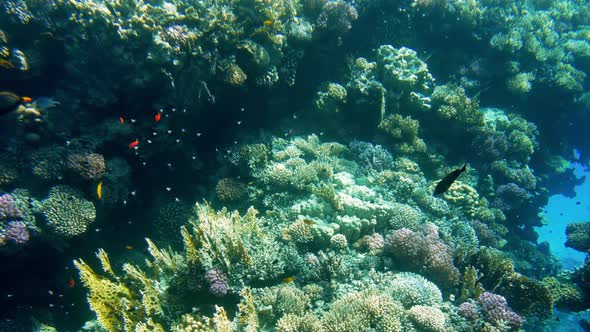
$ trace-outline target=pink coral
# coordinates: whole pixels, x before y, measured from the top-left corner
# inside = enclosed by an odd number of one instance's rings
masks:
[[[17,208],[16,203],[13,196],[9,194],[0,195],[0,219],[13,218],[19,218],[22,216],[22,212]]]
[[[384,247],[384,252],[393,258],[400,269],[416,272],[425,272],[429,277],[447,287],[454,285],[458,282],[459,277],[459,273],[458,269],[454,267],[450,248],[439,238],[436,226],[429,224],[423,227],[422,232],[415,232],[407,228],[403,228],[391,233],[386,237]]]
[[[459,311],[460,315],[467,318],[471,320],[475,320],[480,317],[479,316],[478,308],[476,304],[472,302],[463,302],[459,307]]]
[[[84,179],[89,180],[98,180],[105,174],[106,168],[104,157],[100,154],[92,153],[76,153],[68,156],[67,165],[68,169],[69,169]]]

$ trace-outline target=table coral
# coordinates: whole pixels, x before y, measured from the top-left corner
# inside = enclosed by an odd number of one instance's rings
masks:
[[[74,237],[84,233],[94,221],[96,217],[96,211],[93,203],[85,199],[79,190],[63,185],[59,185],[54,187],[50,190],[48,198],[42,201],[42,212],[47,221],[47,226],[56,234],[65,237]]]

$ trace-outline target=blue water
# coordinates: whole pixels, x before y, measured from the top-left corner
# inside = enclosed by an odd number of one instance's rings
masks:
[[[554,195],[550,197],[547,205],[544,210],[548,212],[545,215],[548,221],[547,225],[535,229],[539,235],[539,242],[546,241],[550,243],[551,252],[560,260],[564,268],[571,270],[583,264],[585,256],[585,254],[572,249],[565,247],[566,237],[565,231],[568,223],[575,222],[590,221],[590,173],[581,163],[572,163],[571,166],[574,170],[574,174],[579,178],[586,176],[586,180],[580,185],[575,187],[575,197],[569,198],[562,195]],[[579,206],[576,202],[580,202]]]

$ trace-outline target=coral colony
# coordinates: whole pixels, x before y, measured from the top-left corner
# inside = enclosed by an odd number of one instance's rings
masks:
[[[590,259],[574,271],[563,270],[546,243],[538,243],[534,227],[547,223],[542,208],[550,196],[577,183],[568,170],[573,147],[581,151],[579,162],[587,165],[590,148],[585,130],[590,124],[590,4],[585,0],[528,1],[222,0],[71,0],[67,1],[5,0],[0,5],[0,71],[6,92],[0,93],[0,254],[15,263],[39,245],[69,255],[68,276],[47,274],[60,282],[66,300],[52,300],[42,307],[21,301],[18,291],[3,296],[0,330],[128,332],[258,331],[297,332],[487,331],[558,330],[553,310],[580,311],[590,308]],[[567,246],[588,254],[590,247],[590,222],[574,219],[567,229]]]

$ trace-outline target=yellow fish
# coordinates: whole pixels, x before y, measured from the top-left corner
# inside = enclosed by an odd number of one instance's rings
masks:
[[[306,219],[303,219],[304,224],[308,225],[309,226],[313,225],[316,223],[313,220],[305,218]]]
[[[128,250],[133,250],[134,248],[134,247],[130,245],[126,245],[125,248]]]
[[[274,22],[274,20],[270,19],[266,20],[263,23],[264,26],[269,26],[273,24]]]
[[[102,197],[102,187],[103,183],[104,182],[100,181],[97,186],[96,190],[98,199],[100,200]]]
[[[290,277],[286,277],[282,279],[282,283],[287,284],[288,284],[294,281],[295,280],[295,276],[288,276]]]

